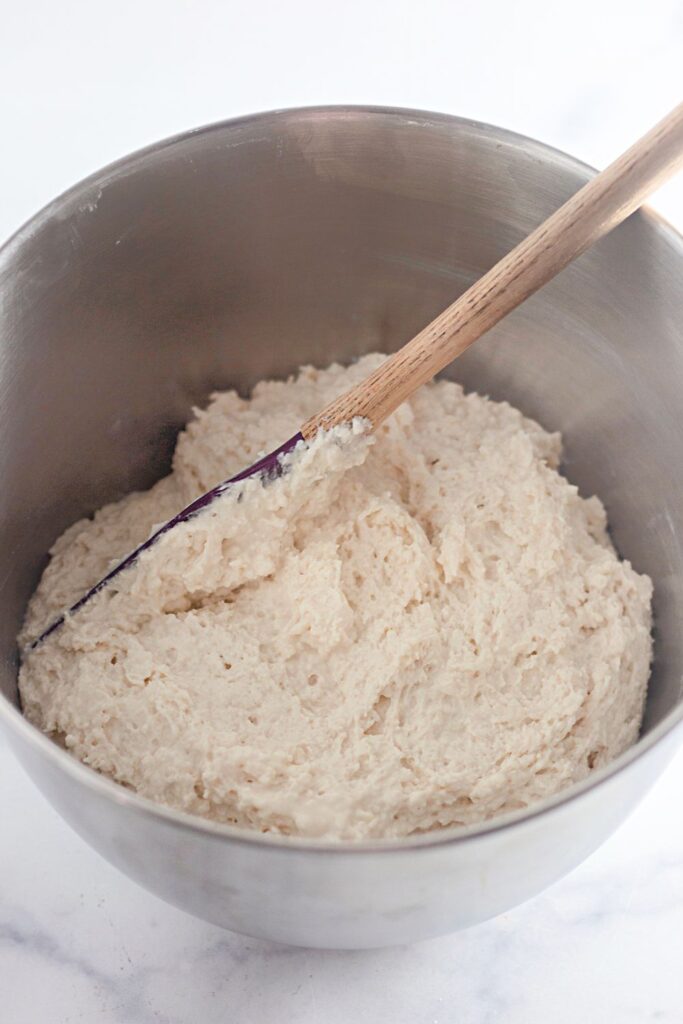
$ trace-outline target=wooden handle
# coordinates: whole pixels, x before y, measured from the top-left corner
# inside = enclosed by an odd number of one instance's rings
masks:
[[[359,385],[337,399],[301,427],[302,436],[310,438],[321,428],[327,429],[358,416],[368,419],[375,428],[403,402],[501,319],[640,206],[646,197],[683,165],[683,102],[604,171],[597,175],[433,321]]]

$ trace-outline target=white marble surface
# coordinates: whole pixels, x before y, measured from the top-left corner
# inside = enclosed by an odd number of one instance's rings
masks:
[[[0,1022],[6,1024],[192,1024],[281,1022],[455,1024],[555,1024],[683,1021],[683,753],[624,827],[577,871],[540,897],[486,925],[409,948],[352,953],[291,950],[232,935],[168,907],[124,878],[81,842],[53,812],[0,743]],[[0,238],[5,237],[51,197],[89,172],[132,149],[185,128],[252,110],[311,103],[344,102],[382,103],[448,111],[501,124],[551,142],[600,166],[680,99],[683,6],[679,0],[576,0],[562,9],[544,0],[503,0],[476,5],[434,0],[348,3],[332,8],[319,0],[244,3],[121,0],[108,8],[74,0],[4,4],[0,64],[3,158],[0,162]],[[683,228],[683,179],[659,193],[654,204]]]

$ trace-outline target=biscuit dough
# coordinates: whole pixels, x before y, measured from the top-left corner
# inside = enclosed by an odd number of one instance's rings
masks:
[[[35,651],[24,656],[19,686],[26,716],[87,764],[153,800],[206,818],[268,832],[347,839],[396,836],[480,821],[536,802],[581,779],[634,743],[639,730],[651,658],[651,582],[617,557],[606,535],[605,512],[597,498],[584,499],[557,471],[561,442],[510,406],[464,392],[457,384],[441,381],[420,389],[372,438],[357,422],[296,449],[289,474],[267,484],[252,480],[228,493],[207,511],[169,534]],[[176,510],[295,433],[300,423],[372,370],[382,358],[373,354],[349,368],[303,369],[295,380],[260,383],[248,402],[233,392],[217,394],[180,435],[170,476],[72,526],[54,545],[50,562],[30,604],[21,640],[25,644]]]

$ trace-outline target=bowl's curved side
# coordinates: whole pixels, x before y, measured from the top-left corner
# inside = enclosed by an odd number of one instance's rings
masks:
[[[263,376],[287,374],[299,364],[351,358],[373,347],[392,351],[580,186],[590,171],[567,156],[493,127],[421,112],[336,108],[277,112],[213,126],[152,147],[96,174],[45,209],[0,251],[0,520],[5,544],[0,554],[0,680],[6,698],[16,700],[14,636],[49,545],[69,523],[128,490],[146,486],[166,468],[175,431],[215,386],[249,387]],[[373,945],[419,937],[481,920],[533,894],[577,863],[622,820],[667,758],[680,720],[683,655],[677,625],[683,615],[683,485],[669,469],[679,461],[678,388],[683,362],[676,331],[683,309],[683,250],[668,229],[641,215],[631,219],[484,339],[454,367],[466,385],[511,400],[549,427],[565,431],[570,477],[606,498],[618,547],[655,580],[659,637],[646,736],[633,751],[540,809],[468,832],[356,848],[289,842],[186,819],[99,778],[35,732],[1,699],[0,719],[33,778],[77,830],[118,866],[172,902],[239,931],[314,945]]]
[[[181,827],[169,817],[151,815],[130,800],[97,798],[84,790],[76,774],[60,774],[46,758],[12,732],[9,742],[31,777],[74,830],[118,869],[168,902],[213,923],[252,936],[300,946],[328,948],[366,948],[411,942],[474,925],[509,909],[531,897],[577,866],[623,822],[667,763],[676,743],[671,735],[639,760],[575,800],[560,803],[550,810],[457,842],[351,849],[232,841],[220,832]]]

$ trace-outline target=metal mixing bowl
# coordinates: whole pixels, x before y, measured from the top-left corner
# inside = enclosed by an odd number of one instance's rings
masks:
[[[309,946],[358,947],[404,942],[476,923],[523,901],[573,868],[618,826],[651,784],[672,752],[683,713],[683,610],[681,390],[683,385],[683,249],[680,238],[650,213],[634,216],[474,347],[448,372],[471,388],[511,402],[566,438],[566,470],[583,492],[604,498],[619,551],[656,582],[656,658],[642,740],[616,762],[545,804],[476,829],[354,845],[269,837],[212,824],[156,806],[89,770],[28,724],[17,709],[15,634],[52,542],[71,522],[132,489],[146,487],[167,470],[175,433],[212,389],[234,386],[245,392],[260,378],[286,375],[306,361],[321,365],[400,345],[586,181],[592,171],[562,153],[496,128],[443,116],[399,110],[332,108],[270,113],[211,126],[153,146],[96,174],[37,214],[0,252],[0,636],[1,684],[0,717],[10,743],[32,778],[71,825],[112,863],[161,897],[208,920],[253,935]]]

